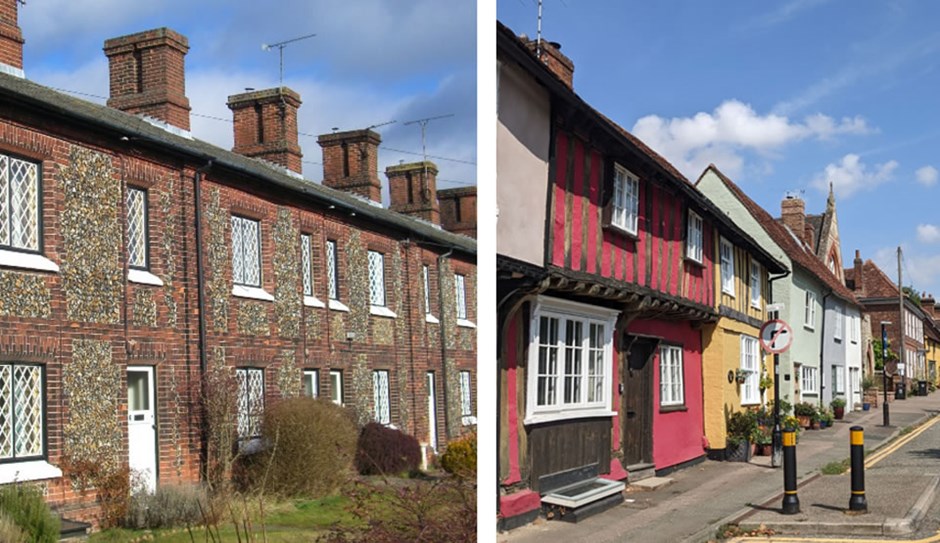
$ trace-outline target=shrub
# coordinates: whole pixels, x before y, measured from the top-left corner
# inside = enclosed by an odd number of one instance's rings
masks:
[[[805,416],[812,417],[817,415],[817,410],[815,406],[807,402],[799,402],[794,407],[794,414],[797,416]]]
[[[38,489],[32,486],[14,484],[0,487],[0,512],[22,532],[30,542],[41,543],[55,543],[59,540],[60,521],[50,510]],[[18,541],[14,539],[8,541]]]
[[[281,401],[265,411],[262,427],[264,450],[240,459],[241,486],[270,492],[287,497],[320,497],[331,493],[347,480],[350,474],[356,449],[356,427],[347,410],[326,399],[294,398]]]
[[[463,478],[472,478],[476,476],[477,449],[476,437],[476,433],[468,433],[468,434],[456,440],[450,442],[440,459],[441,467],[447,472]]]
[[[26,540],[26,535],[6,513],[0,512],[0,541],[7,542],[22,542]]]
[[[733,413],[728,417],[727,426],[728,442],[735,444],[750,440],[757,429],[757,423],[756,414],[751,411],[747,410]]]
[[[420,463],[421,454],[419,444],[415,438],[396,429],[388,428],[378,423],[372,422],[363,427],[359,437],[355,461],[358,470],[362,475],[393,474],[416,471]]]
[[[840,397],[836,397],[829,403],[832,409],[842,408],[846,408],[846,402],[845,398]]]
[[[161,486],[152,494],[142,489],[137,489],[131,497],[127,516],[124,523],[126,527],[134,529],[146,529],[184,527],[203,524],[203,512],[209,509],[205,490],[198,485],[182,485],[180,486]]]

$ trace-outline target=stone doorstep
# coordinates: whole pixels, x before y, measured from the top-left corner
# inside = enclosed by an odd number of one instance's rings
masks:
[[[658,477],[655,476],[647,478],[634,482],[630,482],[630,487],[640,490],[649,491],[657,490],[672,483],[674,479],[667,477]]]

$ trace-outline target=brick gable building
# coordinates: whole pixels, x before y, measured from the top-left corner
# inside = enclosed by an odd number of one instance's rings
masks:
[[[302,179],[296,115],[301,97],[285,87],[231,96],[228,103],[234,114],[234,153],[193,138],[189,131],[189,105],[185,95],[184,56],[189,47],[186,38],[165,28],[108,40],[104,46],[111,65],[111,96],[106,107],[67,96],[22,78],[22,42],[16,22],[17,0],[2,0],[3,26],[17,30],[0,32],[0,97],[0,400],[15,414],[0,423],[0,482],[40,481],[50,502],[67,518],[94,520],[94,492],[82,492],[75,483],[75,467],[95,463],[111,470],[127,465],[141,472],[150,486],[200,480],[206,447],[201,414],[204,375],[215,370],[230,374],[238,385],[237,432],[244,441],[256,435],[264,406],[301,393],[326,397],[353,409],[360,424],[375,419],[416,436],[430,454],[475,422],[476,242],[443,229],[435,217],[420,220],[386,209],[378,202],[377,133],[365,130],[323,136],[324,185]],[[423,197],[436,200],[433,184]]]

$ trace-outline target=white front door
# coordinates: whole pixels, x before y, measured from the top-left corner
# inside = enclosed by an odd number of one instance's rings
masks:
[[[436,404],[435,381],[435,375],[433,371],[429,371],[427,374],[428,400],[428,419],[429,429],[428,442],[431,448],[436,452],[438,443],[437,438]]]
[[[847,406],[848,410],[855,410],[855,404],[862,403],[860,380],[860,372],[859,368],[849,368],[849,392]]]
[[[157,472],[154,379],[154,368],[146,366],[128,366],[127,373],[128,405],[128,440],[129,466],[140,479],[143,488],[150,492],[154,492],[156,488]]]

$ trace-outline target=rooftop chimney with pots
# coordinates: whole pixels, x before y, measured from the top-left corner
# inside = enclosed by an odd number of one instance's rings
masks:
[[[228,97],[227,106],[233,111],[234,129],[234,143],[233,152],[247,156],[266,160],[298,173],[302,173],[302,153],[298,141],[297,113],[301,102],[299,95],[288,87],[280,87],[271,89],[243,93]]]
[[[184,58],[189,48],[187,38],[168,28],[161,28],[107,40],[104,45],[104,51],[109,60],[110,82],[110,97],[107,102],[108,106],[130,113],[146,115],[188,132],[190,128],[190,105],[185,93],[185,77]]]
[[[533,40],[526,42],[526,46],[557,76],[565,83],[568,88],[573,88],[573,78],[574,66],[573,61],[560,52],[561,46],[558,42],[551,42],[544,40]]]
[[[435,224],[440,224],[440,216],[436,186],[436,177],[438,170],[435,164],[429,161],[423,161],[386,167],[386,175],[389,179],[390,209],[400,213],[420,218]]]
[[[369,129],[361,129],[320,135],[317,140],[323,151],[323,185],[352,193],[376,202],[381,202],[381,184],[378,177],[377,153],[381,138],[379,134]]]
[[[805,206],[804,201],[800,198],[788,195],[781,203],[782,222],[786,226],[800,239],[806,239]]]
[[[932,320],[936,320],[937,316],[936,311],[936,301],[931,293],[924,292],[921,297],[921,306],[924,311],[928,317]]]
[[[443,229],[456,233],[476,238],[476,186],[441,190],[437,193],[440,204],[441,222]]]
[[[22,32],[18,24],[18,12],[19,0],[0,0],[0,72],[8,73],[23,78],[23,45],[25,41],[22,36]]]
[[[853,289],[855,292],[864,294],[864,285],[863,262],[860,256],[860,250],[856,249],[853,264]]]

